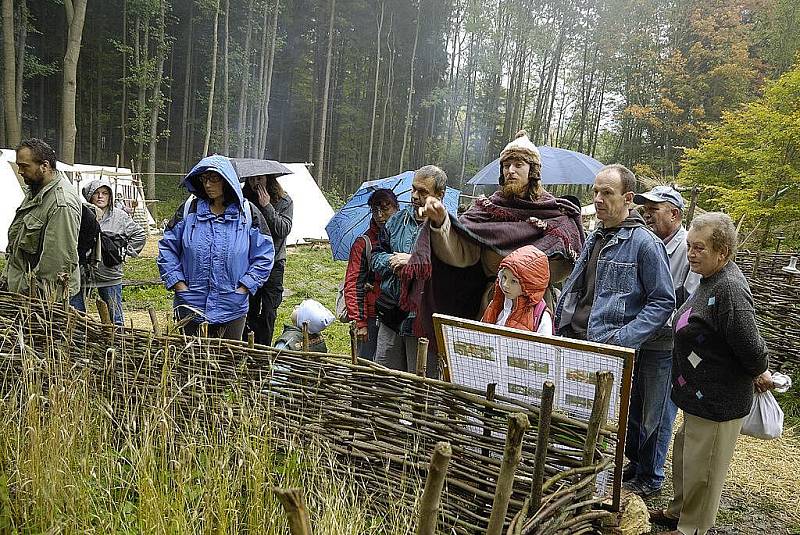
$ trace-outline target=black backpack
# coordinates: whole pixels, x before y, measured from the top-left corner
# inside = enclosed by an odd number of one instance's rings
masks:
[[[117,234],[113,234],[101,231],[99,237],[101,241],[101,255],[102,263],[108,267],[114,267],[124,262],[127,245],[127,241],[124,236]]]
[[[80,265],[88,265],[92,259],[91,257],[96,247],[100,234],[100,225],[97,219],[95,209],[87,204],[81,203],[82,210],[78,238],[77,248]]]

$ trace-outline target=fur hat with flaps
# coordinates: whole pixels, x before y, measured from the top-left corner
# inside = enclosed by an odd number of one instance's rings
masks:
[[[501,168],[499,184],[504,186],[504,178],[502,170],[503,162],[512,158],[517,158],[526,162],[530,165],[529,180],[538,184],[541,178],[541,156],[539,150],[530,140],[525,130],[520,130],[512,141],[507,144],[505,148],[501,151],[499,160]]]

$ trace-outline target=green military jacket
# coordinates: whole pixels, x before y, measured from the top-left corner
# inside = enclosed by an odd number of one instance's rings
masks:
[[[69,298],[80,291],[80,275],[77,248],[77,243],[81,214],[81,205],[76,189],[61,172],[56,177],[34,195],[28,190],[9,228],[5,267],[3,275],[10,291],[46,298],[64,299],[63,284],[58,280],[67,274],[69,278]]]

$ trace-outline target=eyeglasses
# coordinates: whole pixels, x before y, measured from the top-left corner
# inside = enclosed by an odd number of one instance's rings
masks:
[[[202,184],[210,183],[213,184],[217,184],[222,181],[222,177],[216,174],[207,173],[200,175],[199,179]]]
[[[371,210],[373,214],[383,213],[387,213],[391,211],[394,207],[390,204],[383,204],[385,205],[381,205],[373,206]]]

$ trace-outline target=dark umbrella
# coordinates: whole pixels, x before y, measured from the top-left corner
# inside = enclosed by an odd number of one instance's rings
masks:
[[[276,161],[271,160],[248,158],[231,158],[231,162],[238,175],[241,180],[251,177],[265,175],[280,176],[292,174],[292,171],[282,164]]]
[[[590,185],[594,183],[594,176],[604,165],[590,156],[570,150],[545,146],[539,146],[542,162],[541,176],[543,184],[583,184]],[[498,185],[500,175],[500,164],[498,158],[479,171],[473,178],[467,182],[471,185]]]

